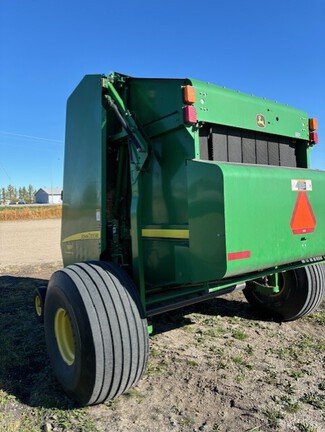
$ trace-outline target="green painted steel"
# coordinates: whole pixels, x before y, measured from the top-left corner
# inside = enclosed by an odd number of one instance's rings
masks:
[[[287,269],[307,258],[325,255],[325,198],[324,193],[325,173],[311,170],[257,165],[223,163],[200,160],[200,132],[205,124],[220,125],[283,136],[296,148],[296,155],[301,161],[308,161],[309,150],[307,113],[283,105],[192,79],[156,79],[134,78],[114,73],[107,77],[97,75],[85,77],[70,97],[67,106],[67,117],[62,236],[62,252],[65,265],[78,261],[104,259],[121,263],[133,277],[139,289],[144,307],[153,305],[160,301],[177,299],[192,293],[210,293],[228,288],[257,274],[275,274],[278,268]],[[307,195],[316,221],[315,227],[305,233],[294,233],[290,224],[299,192]],[[184,102],[183,90],[186,85],[195,86],[197,122],[185,123],[184,110],[188,104]],[[295,190],[291,180],[304,180],[299,187],[307,186],[305,191]]]
[[[106,193],[104,185],[105,181],[106,163],[105,137],[103,137],[106,129],[104,111],[101,104],[102,92],[101,75],[88,75],[81,82],[69,98],[67,104],[66,134],[65,143],[65,161],[63,195],[63,217],[61,237],[61,245],[63,260],[65,266],[72,263],[92,259],[98,259],[102,250],[106,248],[106,233],[103,218],[105,214]]]
[[[325,212],[325,174],[319,171],[238,164],[232,164],[196,161],[190,161],[188,165],[188,179],[190,250],[192,266],[192,281],[219,279],[285,264],[324,254],[325,220],[323,216]],[[294,234],[291,223],[299,191],[292,189],[292,181],[297,179],[310,181],[312,191],[299,192],[307,195],[316,220],[314,231]]]
[[[131,78],[128,80],[129,92],[129,107],[130,111],[135,113],[136,118],[143,127],[146,133],[149,137],[153,137],[165,132],[171,131],[176,128],[183,127],[184,123],[183,116],[183,86],[190,82],[186,79],[157,79]]]
[[[195,105],[197,111],[198,119],[201,121],[214,123],[262,132],[274,134],[301,139],[309,140],[308,120],[308,116],[306,112],[292,108],[282,104],[218,86],[191,79],[190,81],[196,90],[197,98]]]
[[[213,281],[195,285],[179,285],[176,290],[175,288],[155,290],[147,300],[147,308],[148,316],[152,316],[162,312],[161,310],[166,304],[169,309],[180,307],[190,298],[193,300],[188,304],[206,300],[207,295],[212,297],[230,293],[243,287],[247,281],[253,281],[260,280],[265,277],[272,276],[270,269],[266,269],[261,271],[242,275],[237,277],[229,278],[218,281]],[[296,263],[284,265],[277,268],[277,272],[281,273],[300,268],[302,265],[301,261]],[[257,289],[258,292],[263,292],[263,294],[272,294],[276,292],[276,288],[259,286]],[[320,259],[318,263],[324,264],[325,261]]]

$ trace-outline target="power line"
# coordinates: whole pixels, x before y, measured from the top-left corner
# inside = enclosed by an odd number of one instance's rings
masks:
[[[6,131],[1,131],[0,129],[0,134],[12,136],[27,138],[32,139],[47,141],[61,143],[63,143],[63,140],[59,140],[55,139],[42,137],[36,136],[32,136],[24,134],[15,133]]]
[[[5,169],[1,162],[0,161],[0,166],[8,178],[11,183],[12,181],[12,180],[10,176],[6,170]]]

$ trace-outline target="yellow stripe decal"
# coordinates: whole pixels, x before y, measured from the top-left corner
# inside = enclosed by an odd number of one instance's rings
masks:
[[[100,239],[100,232],[99,230],[97,231],[92,231],[77,233],[67,237],[61,241],[64,243],[72,241],[87,240],[96,240]]]
[[[189,239],[189,230],[187,229],[142,229],[142,236],[145,237],[163,238],[184,239]]]

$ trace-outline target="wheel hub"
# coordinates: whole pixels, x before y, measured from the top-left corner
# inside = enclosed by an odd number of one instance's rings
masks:
[[[70,366],[74,363],[75,357],[75,346],[73,332],[71,323],[70,318],[66,310],[60,307],[55,314],[54,325],[55,335],[59,351],[63,360],[66,364]]]
[[[41,317],[42,313],[42,301],[39,295],[36,295],[35,300],[35,310],[38,317]]]

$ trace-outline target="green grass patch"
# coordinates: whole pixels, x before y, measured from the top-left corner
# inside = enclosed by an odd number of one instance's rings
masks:
[[[305,393],[300,399],[301,402],[308,404],[312,406],[317,409],[324,410],[325,410],[325,400],[324,395],[316,392],[308,392],[310,393]]]
[[[269,348],[266,350],[266,354],[272,354],[276,355],[279,359],[284,360],[293,360],[301,364],[307,363],[310,352],[320,353],[324,352],[325,348],[325,341],[313,338],[308,335],[302,335],[301,339],[294,342],[285,346],[278,348]]]
[[[146,375],[149,376],[158,375],[162,374],[166,372],[168,368],[168,366],[165,360],[157,361],[156,359],[152,360],[151,361],[149,357],[148,367],[147,365]]]
[[[263,411],[264,416],[267,418],[268,423],[271,428],[278,429],[279,427],[279,420],[284,419],[284,414],[280,411],[274,408],[268,408]]]
[[[192,359],[187,359],[187,365],[193,368],[197,368],[199,365],[200,364],[196,361]]]
[[[296,380],[297,380],[303,377],[305,374],[302,370],[298,369],[293,369],[295,370],[292,370],[288,372],[288,376]]]
[[[297,430],[300,432],[319,432],[319,429],[316,429],[309,425],[305,423],[296,423]]]
[[[285,395],[281,396],[273,396],[272,399],[275,403],[281,405],[281,406],[286,412],[291,413],[297,413],[301,408],[298,400],[294,399],[291,396]]]
[[[248,336],[244,331],[240,330],[234,330],[232,333],[232,337],[238,340],[241,340],[242,341],[247,339],[248,337]]]

